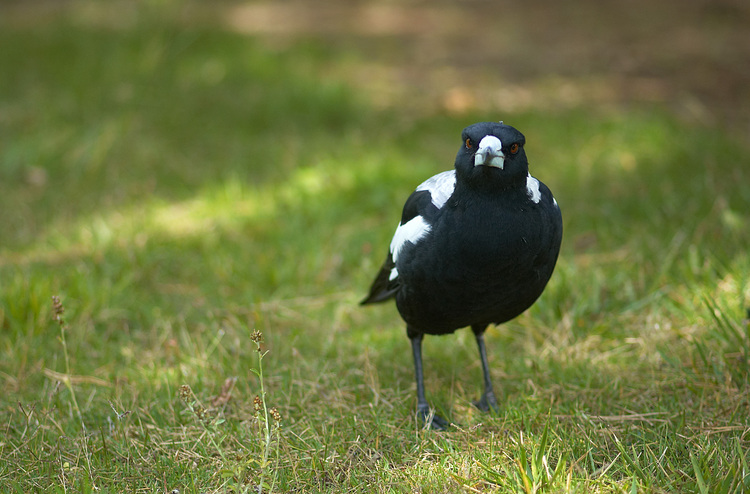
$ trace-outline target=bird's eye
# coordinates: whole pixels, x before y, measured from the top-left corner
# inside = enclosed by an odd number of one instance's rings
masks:
[[[467,149],[472,149],[473,147],[471,143],[471,139],[469,138],[467,138],[465,142],[465,145]]]
[[[519,149],[519,145],[517,143],[513,143],[510,148],[511,155],[512,154],[516,154],[517,153]]]

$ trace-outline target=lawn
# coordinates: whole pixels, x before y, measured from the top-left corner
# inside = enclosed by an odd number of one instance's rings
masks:
[[[119,13],[87,1],[25,9],[16,4],[0,6],[0,361],[0,491],[5,492],[670,492],[743,492],[750,489],[750,172],[750,148],[739,132],[650,105],[487,108],[399,105],[397,90],[384,103],[343,73],[374,66],[361,45],[333,47],[313,36],[272,43],[227,29],[217,18],[181,2],[143,2],[118,3]],[[551,188],[563,210],[565,232],[560,260],[546,292],[526,314],[486,333],[500,411],[483,415],[470,404],[481,392],[481,370],[471,331],[424,339],[427,398],[456,425],[448,432],[422,430],[414,415],[416,401],[410,346],[395,306],[359,307],[383,258],[406,197],[425,178],[451,167],[463,127],[476,121],[501,119],[525,132],[532,173]]]

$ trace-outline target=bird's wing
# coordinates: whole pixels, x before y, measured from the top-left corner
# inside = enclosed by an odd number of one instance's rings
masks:
[[[427,180],[418,186],[416,191],[429,191],[432,204],[438,209],[442,208],[453,193],[455,188],[456,178],[455,170],[449,170],[436,175]]]
[[[417,188],[409,197],[404,206],[401,219],[391,242],[388,255],[371,287],[369,295],[360,303],[365,304],[383,302],[393,297],[400,287],[396,265],[399,254],[407,243],[415,244],[430,233],[433,222],[438,212],[451,196],[455,187],[455,171],[451,170],[436,175],[422,183]]]

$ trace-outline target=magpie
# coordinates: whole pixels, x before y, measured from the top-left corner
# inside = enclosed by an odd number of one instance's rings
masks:
[[[362,305],[382,302],[394,298],[412,345],[417,391],[417,413],[423,422],[435,429],[445,429],[450,425],[446,419],[432,413],[425,396],[421,346],[424,335],[446,335],[464,327],[471,327],[476,339],[483,372],[484,392],[474,405],[482,411],[499,411],[491,380],[484,336],[489,324],[501,324],[518,316],[533,304],[542,293],[555,267],[562,239],[562,218],[559,206],[547,186],[530,175],[525,150],[525,137],[520,131],[501,122],[479,122],[464,129],[453,169],[437,174],[419,185],[406,201],[386,258]]]

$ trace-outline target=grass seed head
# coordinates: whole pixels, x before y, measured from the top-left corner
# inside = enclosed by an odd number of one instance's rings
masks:
[[[59,296],[53,294],[52,299],[53,316],[55,321],[62,324],[63,322],[64,307]]]
[[[208,412],[206,408],[202,405],[198,403],[197,403],[193,405],[193,411],[195,415],[199,420],[204,421],[208,420]]]
[[[187,401],[191,396],[192,392],[190,386],[186,384],[184,384],[180,386],[179,390],[179,394],[180,398],[184,401]]]

